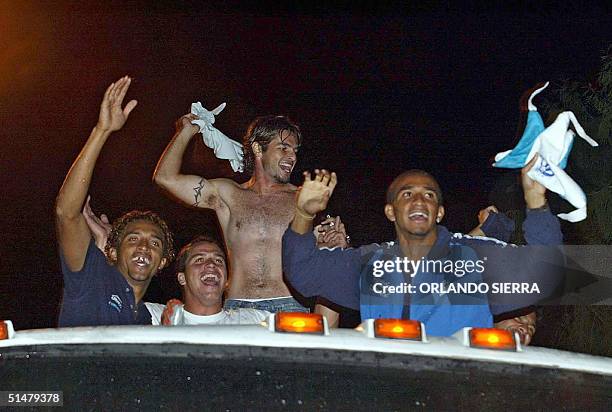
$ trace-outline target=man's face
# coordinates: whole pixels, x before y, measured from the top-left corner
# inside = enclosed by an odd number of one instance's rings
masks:
[[[281,183],[285,183],[289,182],[291,173],[297,161],[298,142],[294,135],[283,131],[282,135],[278,135],[271,140],[266,150],[262,154],[262,162],[265,172],[277,182]]]
[[[429,176],[417,174],[410,174],[393,183],[397,189],[392,203],[385,206],[385,213],[388,219],[395,223],[397,231],[401,234],[420,237],[425,237],[431,234],[435,234],[436,220],[442,218],[444,214],[444,208],[439,204],[440,200],[438,197],[439,187],[436,181]]]
[[[223,293],[227,285],[227,268],[225,256],[219,246],[214,243],[204,241],[194,245],[189,252],[185,265],[185,271],[178,273],[177,277],[179,282],[184,288],[184,299],[186,304],[193,302],[204,306],[221,305]]]
[[[164,245],[163,244],[163,232],[157,225],[152,222],[144,220],[136,220],[128,224],[125,229],[123,238],[119,246],[119,250],[111,250],[111,256],[116,262],[116,267],[126,278],[130,284],[141,283],[148,283],[153,276],[166,265],[166,260],[163,256]]]

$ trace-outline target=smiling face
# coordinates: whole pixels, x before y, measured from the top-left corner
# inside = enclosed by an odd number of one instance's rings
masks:
[[[215,307],[216,312],[221,310],[223,292],[227,286],[227,267],[225,254],[221,248],[215,243],[206,241],[201,241],[192,245],[187,253],[185,261],[184,271],[178,273],[177,278],[179,283],[183,288],[183,296],[186,309],[190,312],[197,314],[204,314],[207,308]]]
[[[273,138],[267,146],[266,150],[261,153],[262,164],[265,172],[274,180],[279,183],[288,183],[293,169],[297,161],[298,141],[296,136],[286,131],[285,131]]]
[[[166,260],[163,256],[164,247],[163,242],[164,236],[162,231],[155,223],[145,220],[136,220],[127,224],[124,231],[124,235],[117,249],[112,248],[110,251],[112,260],[117,268],[132,286],[147,286],[151,279],[159,270],[165,266]]]
[[[289,143],[286,138],[291,137],[294,154],[293,164],[295,164],[295,152],[297,148],[302,142],[302,135],[299,126],[288,117],[283,115],[269,115],[258,117],[251,122],[243,139],[244,155],[244,172],[250,174],[254,173],[259,168],[259,172],[269,173],[263,167],[261,163],[263,153],[268,151],[270,143],[278,138],[277,142],[285,142]],[[289,164],[282,165],[286,170],[288,165],[293,168],[290,161]],[[269,177],[277,175],[276,171],[273,170]]]
[[[390,221],[394,222],[398,237],[408,239],[418,239],[427,241],[436,240],[436,224],[444,215],[444,208],[441,204],[441,192],[438,184],[430,175],[423,173],[406,173],[398,177],[391,185],[389,190],[388,203],[385,207],[385,214]]]

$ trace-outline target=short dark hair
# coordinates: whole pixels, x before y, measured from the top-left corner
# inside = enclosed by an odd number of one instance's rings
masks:
[[[114,221],[105,248],[105,252],[107,259],[110,255],[110,249],[113,248],[118,251],[121,243],[125,235],[125,230],[128,224],[132,222],[141,220],[151,222],[161,229],[163,237],[162,241],[163,245],[163,251],[162,258],[166,258],[169,263],[174,259],[175,255],[173,236],[166,222],[158,215],[151,211],[145,211],[133,210],[123,215]]]
[[[217,245],[222,252],[227,261],[227,255],[227,254],[223,245],[216,239],[210,236],[206,235],[199,235],[193,239],[187,244],[181,248],[178,254],[176,262],[176,273],[184,272],[186,267],[187,259],[188,259],[189,253],[194,246],[200,243],[211,243]]]
[[[394,200],[396,196],[398,191],[397,182],[398,182],[407,176],[416,175],[424,176],[432,179],[435,183],[435,192],[438,198],[439,205],[443,205],[443,198],[441,189],[439,184],[433,175],[423,170],[419,169],[412,169],[407,171],[406,171],[397,176],[389,186],[386,193],[386,203],[391,204]]]
[[[295,136],[299,148],[302,142],[302,136],[299,126],[286,116],[280,115],[270,115],[258,117],[248,126],[246,134],[243,139],[244,165],[244,172],[251,174],[254,169],[254,161],[255,157],[251,146],[254,142],[258,142],[262,146],[262,151],[266,151],[269,144],[277,135],[282,137],[286,134]]]

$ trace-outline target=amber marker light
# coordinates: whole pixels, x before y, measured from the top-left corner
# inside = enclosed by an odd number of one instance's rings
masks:
[[[423,341],[423,330],[421,322],[415,320],[393,319],[374,319],[374,336],[380,338],[401,339]]]
[[[275,332],[317,334],[323,335],[325,333],[324,322],[322,315],[313,313],[291,312],[280,312],[275,314],[274,324],[275,324]]]
[[[517,343],[515,337],[512,332],[505,330],[493,328],[472,328],[469,332],[469,341],[470,347],[490,349],[512,351],[517,351]]]
[[[14,329],[11,321],[9,320],[3,320],[5,321],[0,320],[0,340],[4,340],[13,338],[15,334],[15,330]]]
[[[8,339],[9,335],[7,324],[3,321],[0,321],[0,340],[3,340]]]

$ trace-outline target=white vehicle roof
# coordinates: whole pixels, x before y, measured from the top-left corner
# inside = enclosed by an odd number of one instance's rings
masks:
[[[460,332],[452,337],[428,337],[426,342],[419,342],[391,339],[371,338],[358,328],[354,330],[344,329],[331,329],[328,335],[317,335],[270,332],[265,321],[259,325],[231,325],[173,326],[119,326],[87,327],[29,330],[13,332],[11,338],[0,341],[0,352],[4,352],[4,348],[12,348],[49,345],[94,344],[153,344],[178,343],[200,345],[222,345],[322,349],[403,354],[417,356],[449,358],[463,360],[525,365],[586,372],[607,375],[612,375],[612,359],[538,347],[525,347],[519,352],[514,352],[473,348],[463,345]]]

